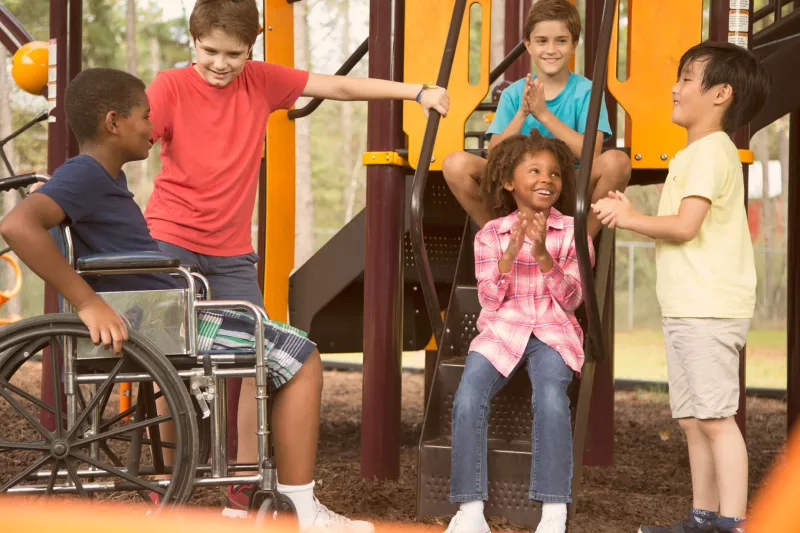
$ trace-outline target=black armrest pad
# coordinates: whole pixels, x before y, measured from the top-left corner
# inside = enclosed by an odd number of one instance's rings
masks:
[[[40,180],[36,175],[27,174],[23,175],[0,179],[0,192],[7,192],[19,188],[27,187],[36,183]]]
[[[82,257],[77,261],[77,268],[81,271],[88,271],[122,269],[148,269],[171,268],[180,266],[180,259],[158,252],[143,251],[126,253],[122,252],[98,254],[93,254]]]

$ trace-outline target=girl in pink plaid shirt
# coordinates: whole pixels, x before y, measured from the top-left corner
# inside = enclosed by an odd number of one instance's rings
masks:
[[[477,325],[480,333],[472,342],[453,407],[453,437],[450,500],[462,504],[445,533],[486,533],[490,530],[483,514],[483,502],[487,499],[487,423],[492,398],[521,366],[527,370],[532,384],[532,457],[529,498],[543,503],[542,518],[535,533],[565,533],[568,503],[571,499],[572,455],[571,421],[567,388],[583,363],[583,334],[573,313],[582,300],[573,221],[554,206],[572,204],[575,174],[573,155],[563,141],[547,138],[534,131],[531,136],[515,135],[504,140],[491,151],[481,185],[481,193],[498,217],[478,231],[474,245],[479,298],[482,309]]]

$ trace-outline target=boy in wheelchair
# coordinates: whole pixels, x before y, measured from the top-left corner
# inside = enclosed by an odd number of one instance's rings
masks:
[[[82,279],[64,258],[48,231],[62,223],[69,223],[72,232],[76,259],[89,254],[116,252],[160,251],[157,242],[151,236],[145,220],[130,191],[122,167],[126,163],[145,159],[151,146],[149,106],[144,84],[136,77],[117,70],[98,68],[84,71],[73,80],[66,91],[65,104],[69,124],[79,143],[81,154],[69,160],[54,173],[51,179],[23,201],[0,222],[0,233],[24,263],[48,283],[52,284],[73,307],[90,332],[92,341],[119,352],[128,335],[125,320],[96,293],[106,291],[154,290],[178,288],[178,283],[166,274],[128,275]],[[268,362],[270,390],[274,392],[272,407],[275,459],[279,476],[278,490],[289,498],[296,508],[300,531],[327,530],[350,532],[373,531],[370,523],[350,520],[330,511],[313,496],[313,474],[317,446],[322,380],[320,356],[314,344],[301,332],[283,324],[266,322],[264,336]],[[253,323],[234,311],[202,311],[198,319],[201,333],[198,344],[213,348],[253,348]]]

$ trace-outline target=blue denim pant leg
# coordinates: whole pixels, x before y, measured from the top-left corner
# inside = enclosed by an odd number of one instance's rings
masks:
[[[488,423],[492,399],[522,364],[524,357],[508,377],[504,377],[484,356],[477,352],[470,352],[467,357],[463,374],[454,399],[452,414],[452,443],[450,489],[450,502],[461,503],[488,499],[487,453]]]
[[[573,371],[567,366],[562,357],[556,350],[532,336],[523,359],[526,363],[532,386],[532,407],[533,411],[531,481],[529,496],[531,500],[552,503],[569,503],[571,499],[571,486],[573,467],[573,455],[571,417],[567,390],[573,378]]]

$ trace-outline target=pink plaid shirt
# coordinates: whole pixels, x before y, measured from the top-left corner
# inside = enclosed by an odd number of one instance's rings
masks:
[[[573,219],[552,208],[548,219],[546,246],[554,261],[551,271],[542,273],[531,253],[531,241],[525,236],[525,243],[509,273],[501,274],[498,268],[498,262],[509,244],[511,229],[517,218],[518,211],[490,222],[476,234],[474,249],[478,294],[482,309],[476,325],[480,333],[471,343],[470,350],[484,355],[503,376],[508,376],[522,357],[531,334],[560,353],[567,365],[579,374],[584,360],[583,333],[574,314],[582,299],[582,290],[576,252]],[[589,237],[590,258],[594,264],[594,251]]]

